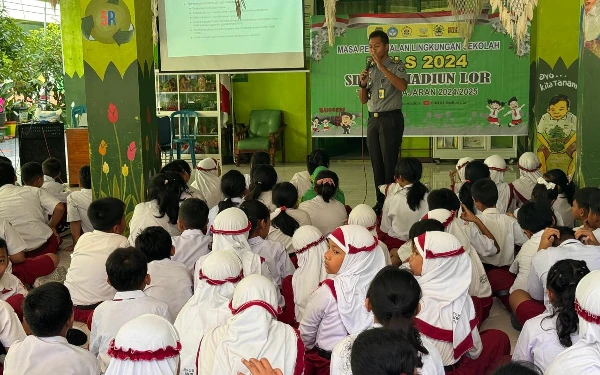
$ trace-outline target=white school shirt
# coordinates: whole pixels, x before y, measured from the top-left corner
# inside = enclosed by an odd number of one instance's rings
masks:
[[[79,191],[75,191],[68,195],[67,200],[67,222],[81,221],[81,227],[84,233],[92,232],[94,229],[88,217],[88,209],[93,200],[92,195],[92,189],[82,189]]]
[[[348,334],[339,314],[337,302],[328,286],[322,285],[313,292],[310,296],[298,328],[303,342],[307,351],[316,346],[327,351],[332,351],[337,343],[348,335]]]
[[[294,174],[294,175],[290,181],[296,188],[298,192],[298,197],[302,197],[305,193],[310,188],[312,184],[310,179],[311,177],[308,171],[303,171]]]
[[[344,204],[332,198],[330,199],[329,203],[326,203],[321,196],[316,196],[315,198],[301,203],[298,208],[303,211],[307,212],[309,215],[313,226],[318,228],[324,236],[326,236],[337,228],[346,224],[348,216]]]
[[[18,317],[12,307],[6,302],[0,299],[0,344],[7,349],[13,346],[17,342],[24,340],[27,337],[25,333],[22,325]],[[5,366],[5,373],[7,374]]]
[[[534,255],[538,252],[538,250],[543,232],[543,230],[534,234],[522,247],[509,269],[510,272],[517,275],[515,280],[509,291],[511,293],[518,289],[527,291],[528,281],[532,259]]]
[[[148,202],[142,202],[135,206],[134,212],[129,224],[130,233],[129,237],[129,241],[132,246],[135,246],[135,240],[140,233],[145,229],[152,226],[159,226],[164,228],[172,236],[178,236],[180,233],[176,224],[170,224],[168,215],[166,213],[162,218],[160,217],[159,208],[156,200]]]
[[[212,208],[210,209],[208,217],[207,233],[208,235],[212,235],[212,233],[210,229],[213,224],[216,217],[219,213],[219,209],[218,204]],[[244,201],[244,199],[239,197],[235,197],[230,199],[234,204],[234,207],[239,207]]]
[[[278,207],[277,207],[273,204],[272,197],[272,191],[265,191],[260,194],[257,200],[263,203],[268,208],[271,213],[275,211]]]
[[[530,319],[524,324],[514,349],[512,360],[517,361],[525,361],[533,363],[544,372],[555,357],[566,349],[559,341],[556,328],[557,320],[557,316],[551,317],[551,313],[545,313]],[[580,340],[577,332],[571,335],[571,339],[573,344]]]
[[[288,254],[295,253],[295,250],[292,243],[292,237],[286,235],[279,229],[275,227],[272,223],[270,229],[267,239],[273,241],[278,242],[283,244]],[[297,209],[287,209],[286,212],[287,214],[297,221],[300,227],[307,225],[312,225],[310,217],[305,211]]]
[[[185,265],[170,259],[154,260],[148,264],[148,273],[151,278],[150,284],[146,286],[144,293],[148,296],[164,302],[169,306],[169,312],[172,317],[176,317],[179,313],[181,309],[192,296],[193,286],[191,277]]]
[[[579,375],[596,375],[600,373],[600,348],[595,344],[588,344],[585,340],[580,340],[556,356],[546,370],[545,375],[562,375],[566,374]]]
[[[514,207],[511,207],[512,200],[511,199],[511,194],[509,185],[505,182],[496,183],[498,191],[498,199],[496,207],[500,213],[505,213],[514,210]]]
[[[330,368],[330,375],[352,375],[351,364],[351,351],[358,334],[353,334],[343,339],[336,344],[332,352]],[[417,368],[417,375],[445,375],[444,366],[440,355],[437,349],[426,336],[421,334],[420,338],[424,348],[428,351],[428,354],[421,354],[423,365],[421,368]],[[375,322],[372,328],[380,328],[383,326]]]
[[[0,281],[0,299],[4,301],[13,296],[19,294],[23,295],[25,297],[27,296],[28,292],[22,283],[17,277],[10,273],[5,272]]]
[[[89,339],[89,349],[92,354],[98,357],[103,372],[108,366],[110,359],[107,352],[110,341],[114,338],[121,327],[126,323],[144,314],[154,314],[163,317],[172,323],[173,319],[169,312],[168,304],[148,296],[141,290],[134,291],[117,292],[112,300],[103,302],[95,309],[92,321],[92,327]]]
[[[508,216],[495,208],[487,208],[483,213],[476,215],[483,223],[493,235],[498,243],[500,248],[500,253],[496,255],[486,257],[482,257],[482,262],[496,266],[510,266],[514,259],[514,245],[522,245],[528,240],[526,236],[523,232],[516,219]]]
[[[569,203],[564,193],[561,193],[552,205],[555,215],[560,216],[562,220],[564,226],[572,228],[574,225],[574,219],[572,213],[572,207]]]
[[[109,256],[118,248],[127,247],[128,243],[127,238],[119,234],[103,232],[95,230],[92,232],[83,234],[77,243],[71,256],[71,261],[64,284],[69,290],[74,305],[79,306],[86,306],[113,299],[115,295],[116,291],[107,281],[107,276],[105,264]]]
[[[66,189],[65,185],[60,183],[56,182],[54,178],[44,175],[44,181],[42,187],[44,189],[57,199],[63,203],[67,203],[67,198],[71,192],[67,189]]]
[[[533,256],[528,279],[527,290],[533,299],[539,300],[543,300],[546,308],[551,307],[546,290],[548,272],[553,265],[558,261],[566,259],[581,260],[585,261],[590,271],[600,270],[600,246],[587,246],[576,240],[571,239],[565,241],[557,247],[553,247],[539,251]]]
[[[405,241],[409,240],[408,235],[411,226],[418,221],[429,211],[427,201],[427,193],[420,202],[419,207],[416,211],[412,211],[407,202],[407,196],[408,192],[412,186],[412,184],[399,189],[396,193],[387,197],[384,203],[380,228],[382,232],[386,233],[390,236]]]
[[[264,239],[259,236],[247,240],[253,252],[265,259],[265,262],[268,266],[272,276],[272,278],[277,284],[279,288],[281,288],[283,279],[289,275],[293,275],[295,268],[289,257],[285,248],[281,243]]]
[[[14,255],[27,250],[27,245],[21,236],[8,221],[0,217],[0,237],[4,239],[7,243],[8,251],[9,256]],[[12,273],[12,262],[9,262],[5,273]]]
[[[0,216],[9,221],[25,242],[27,246],[27,250],[35,250],[45,243],[53,234],[48,224],[48,212],[52,213],[60,201],[42,189],[26,186],[5,185],[0,188]]]
[[[210,251],[210,247],[212,242],[212,237],[204,234],[201,229],[189,229],[183,231],[180,236],[172,236],[172,243],[175,248],[175,253],[171,258],[171,260],[184,264],[191,276],[195,263],[201,256],[207,255]]]
[[[470,222],[460,221],[464,224],[462,227],[466,235],[467,235],[472,246],[480,257],[487,257],[495,255],[497,251],[494,241],[488,237],[483,234],[479,229],[475,223]]]
[[[101,370],[97,359],[88,351],[82,348],[69,344],[65,338],[61,336],[47,337],[39,337],[31,335],[21,341],[12,345],[5,359],[4,368],[4,373],[12,375],[52,374],[69,375],[93,375],[100,374]]]

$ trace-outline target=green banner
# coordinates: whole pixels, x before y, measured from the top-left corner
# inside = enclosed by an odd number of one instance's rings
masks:
[[[476,26],[468,47],[464,47],[450,12],[407,14],[337,15],[335,29],[335,46],[329,47],[323,16],[312,16],[311,22],[311,129],[313,137],[365,136],[368,114],[367,109],[360,104],[357,93],[360,73],[366,65],[369,33],[380,28],[390,36],[390,57],[404,61],[409,77],[409,84],[403,99],[403,110],[405,118],[405,136],[486,136],[527,135],[529,130],[529,62],[530,40],[528,33],[518,49],[500,22],[497,14],[482,14]],[[341,128],[351,124],[349,134]]]

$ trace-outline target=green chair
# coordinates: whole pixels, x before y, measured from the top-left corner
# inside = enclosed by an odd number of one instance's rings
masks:
[[[175,146],[177,154],[177,159],[181,159],[182,148],[182,144],[188,144],[188,148],[191,158],[193,168],[196,168],[195,148],[198,132],[199,115],[195,111],[187,110],[181,110],[172,113],[170,117],[171,123],[171,135],[172,141]],[[173,147],[170,148],[170,161],[173,161]]]
[[[259,152],[259,151],[268,152],[270,156],[271,165],[275,166],[275,155],[276,151],[281,150],[282,154],[282,161],[285,162],[285,146],[283,133],[286,126],[283,120],[283,112],[280,110],[253,110],[250,115],[249,125],[236,132],[234,138],[234,153],[236,166],[239,166],[239,154]]]

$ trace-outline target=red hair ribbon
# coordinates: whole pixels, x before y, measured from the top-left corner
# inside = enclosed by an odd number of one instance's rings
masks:
[[[322,178],[324,179],[317,180],[316,183],[317,185],[321,185],[328,184],[334,186],[335,186],[335,183],[333,179],[331,178]]]
[[[365,228],[370,231],[371,231],[376,229],[377,225],[376,222],[374,225],[367,227]]]
[[[471,181],[469,180],[465,180],[464,183],[471,183]]]
[[[458,166],[457,165],[457,170],[460,170],[470,163],[470,161],[468,161],[464,163]]]
[[[119,360],[140,361],[159,361],[178,356],[182,347],[180,342],[177,342],[177,347],[168,346],[165,348],[161,348],[156,350],[140,351],[132,349],[115,348],[115,339],[112,339],[109,346],[107,354],[111,357]]]
[[[577,313],[581,318],[587,322],[595,324],[600,325],[600,317],[586,310],[582,307],[581,306],[577,300],[575,300],[575,309]]]
[[[205,280],[209,285],[217,285],[215,286],[222,285],[228,283],[236,283],[242,280],[244,277],[243,271],[241,271],[239,275],[234,277],[229,277],[225,279],[221,280],[212,279],[203,274],[202,269],[200,269],[199,273],[199,277],[201,280]]]
[[[348,254],[354,254],[365,251],[368,252],[374,250],[378,246],[379,240],[375,237],[373,237],[374,241],[372,245],[361,247],[356,247],[351,244],[346,244],[344,239],[344,235],[342,229],[338,227],[338,228],[333,231],[330,236],[335,238],[339,243],[348,248]]]
[[[518,168],[523,171],[526,172],[534,172],[540,169],[541,167],[541,162],[538,166],[532,169],[528,169],[524,167],[519,164],[518,163]]]
[[[276,309],[268,303],[264,301],[260,300],[254,300],[246,302],[241,305],[237,308],[233,308],[232,303],[232,299],[229,304],[229,308],[233,315],[237,315],[237,314],[242,312],[249,308],[254,306],[258,306],[264,308],[268,312],[275,318],[283,312],[280,306]]]
[[[507,168],[503,168],[493,167],[489,166],[488,169],[494,171],[502,172],[506,172],[507,170]]]
[[[322,236],[317,240],[308,244],[300,249],[296,250],[295,252],[296,254],[300,254],[319,244],[324,241],[325,241],[325,238]]]
[[[252,227],[252,225],[250,221],[248,221],[248,225],[246,227],[239,230],[220,230],[215,228],[214,225],[211,225],[211,231],[213,234],[230,235],[237,235],[245,233],[250,231]]]
[[[447,228],[453,221],[455,217],[457,211],[453,210],[451,211],[450,212],[450,216],[441,224],[445,227],[443,228]],[[429,216],[428,212],[427,214],[424,215],[421,220],[431,219],[429,217]]]
[[[284,206],[281,206],[280,209],[281,212],[283,212],[287,210],[288,209]]]

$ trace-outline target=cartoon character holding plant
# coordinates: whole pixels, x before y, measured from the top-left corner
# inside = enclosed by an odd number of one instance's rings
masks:
[[[513,98],[509,99],[508,104],[510,109],[504,116],[512,115],[512,120],[510,124],[509,123],[509,127],[513,127],[518,125],[522,123],[523,122],[521,114],[521,111],[525,105],[526,104],[524,104],[520,106],[516,97],[511,97]]]
[[[499,121],[499,113],[504,107],[505,103],[497,100],[492,99],[488,99],[487,102],[488,103],[486,107],[488,108],[490,112],[488,116],[488,121],[491,125],[495,125],[499,127],[501,126],[500,122]]]
[[[353,121],[355,117],[355,116],[348,112],[342,112],[341,115],[341,126],[343,130],[343,134],[350,134],[350,129],[353,125],[357,124]]]

